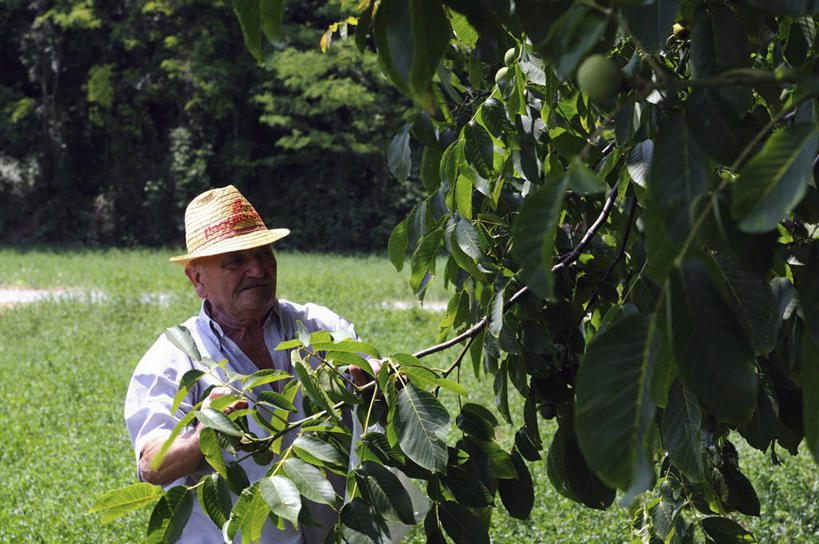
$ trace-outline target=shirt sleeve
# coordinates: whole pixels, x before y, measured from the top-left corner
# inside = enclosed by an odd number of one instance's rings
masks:
[[[159,338],[139,362],[132,376],[125,401],[124,416],[137,462],[144,447],[151,439],[169,436],[176,425],[193,407],[198,391],[194,388],[175,413],[171,413],[174,398],[178,390],[178,384],[185,372],[193,368],[193,362],[163,337]]]

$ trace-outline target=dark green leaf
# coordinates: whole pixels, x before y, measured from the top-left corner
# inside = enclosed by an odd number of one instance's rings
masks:
[[[704,469],[704,462],[702,454],[703,446],[701,440],[700,429],[702,422],[702,416],[697,399],[690,391],[686,391],[679,380],[675,380],[670,389],[667,403],[663,416],[662,427],[663,443],[674,465],[688,478],[693,481],[698,481],[702,478]]]
[[[543,42],[536,44],[553,68],[560,79],[565,79],[595,45],[602,36],[606,29],[607,21],[599,12],[582,3],[573,3],[550,28]],[[538,13],[538,17],[543,17],[542,13]]]
[[[692,74],[695,78],[708,78],[728,69],[733,68],[750,66],[751,61],[750,50],[745,31],[742,27],[737,17],[729,7],[721,4],[713,4],[707,9],[698,9],[691,36]]]
[[[150,518],[145,543],[150,544],[170,544],[178,540],[192,512],[195,499],[194,495],[186,486],[176,486],[167,491],[155,506]]]
[[[158,486],[145,482],[141,482],[106,493],[98,498],[87,513],[103,512],[101,523],[107,523],[128,513],[156,502],[164,495],[164,491]]]
[[[335,504],[336,500],[336,494],[330,482],[319,469],[297,458],[291,457],[284,461],[283,468],[286,474],[295,485],[300,493],[308,499],[315,502],[331,505]]]
[[[671,32],[681,1],[677,0],[656,0],[652,2],[638,5],[626,5],[623,10],[623,14],[630,32],[638,39],[648,53],[658,53],[665,44],[667,39]]]
[[[723,255],[716,255],[714,258],[718,266],[711,269],[720,272],[720,278],[727,290],[728,301],[733,308],[748,337],[759,354],[766,355],[773,350],[776,344],[780,325],[780,319],[777,305],[769,284],[756,274],[742,269],[738,262],[731,258]]]
[[[553,254],[555,231],[566,185],[566,178],[559,182],[547,184],[539,188],[525,200],[512,228],[512,238],[513,242],[512,253],[521,265],[521,277],[528,287],[541,297],[551,297],[553,286],[551,269],[554,258]]]
[[[674,355],[685,384],[714,415],[736,423],[746,421],[752,413],[757,393],[757,378],[752,364],[753,353],[740,324],[731,309],[714,286],[701,260],[689,259],[673,270],[671,276],[670,293]]]
[[[275,475],[270,477],[260,480],[259,487],[260,492],[264,500],[272,513],[284,519],[291,521],[294,525],[298,525],[298,517],[302,506],[299,492],[296,486],[292,481],[285,477],[280,475]]]
[[[284,35],[282,29],[282,23],[285,0],[259,0],[260,4],[260,19],[262,30],[267,38],[270,42],[284,42]]]
[[[261,61],[261,36],[262,32],[260,14],[260,0],[232,0],[233,9],[239,21],[244,38],[245,44],[250,53],[255,57],[257,61]]]
[[[578,372],[575,417],[575,423],[579,445],[585,459],[598,476],[610,486],[627,490],[626,502],[649,487],[654,475],[650,460],[651,450],[648,440],[655,410],[650,391],[656,355],[659,343],[654,316],[636,314],[624,318],[597,335],[588,346]]]
[[[738,180],[733,186],[733,198],[732,215],[739,220],[739,226],[744,232],[761,233],[775,229],[779,221],[786,217],[803,198],[812,179],[813,161],[816,156],[819,132],[815,124],[796,124],[776,132],[769,138],[760,154],[751,159],[741,172]]]
[[[778,406],[773,389],[766,380],[762,380],[758,389],[757,402],[750,420],[738,429],[749,445],[765,453],[771,443],[776,437],[779,420]]]
[[[498,491],[503,504],[510,516],[520,519],[527,519],[534,505],[534,490],[532,478],[526,465],[522,458],[516,452],[512,452],[511,458],[514,464],[517,474],[517,478],[513,479],[497,479]]]
[[[583,164],[579,158],[575,158],[572,162],[568,174],[568,188],[573,191],[579,194],[584,195],[598,194],[606,191],[608,187],[605,183],[598,178],[596,174]]]
[[[456,501],[470,508],[481,508],[492,504],[492,495],[486,487],[476,475],[468,468],[461,466],[449,466],[446,473],[442,478],[442,482]]]
[[[760,516],[760,503],[752,484],[745,475],[735,468],[721,469],[723,479],[726,489],[725,502],[733,509],[745,515],[756,516]]]
[[[406,182],[411,170],[411,161],[409,141],[410,141],[410,136],[409,132],[410,128],[410,124],[405,124],[397,133],[392,140],[389,146],[388,153],[388,167],[391,173],[402,183]]]
[[[790,15],[794,17],[799,17],[809,15],[815,15],[819,14],[819,1],[815,0],[749,0],[748,3],[752,6],[763,11],[779,15],[782,14]]]
[[[466,160],[475,170],[481,177],[489,179],[493,174],[494,145],[490,134],[483,126],[473,120],[463,127],[463,134],[465,142],[464,153]]]
[[[450,420],[448,412],[432,394],[418,389],[409,382],[399,393],[394,419],[398,442],[403,452],[418,465],[434,472],[445,472],[448,454],[445,442]]]
[[[492,440],[495,436],[495,429],[498,425],[498,421],[492,413],[482,405],[471,403],[465,403],[456,419],[456,425],[461,431],[474,437],[479,440]]]
[[[712,539],[715,544],[742,544],[754,542],[753,536],[736,522],[728,518],[716,517],[708,517],[700,521],[701,526],[706,535]]]
[[[802,351],[804,358],[804,364],[802,383],[804,399],[804,411],[803,420],[806,443],[815,461],[819,464],[819,345],[810,334],[804,333]]]
[[[400,481],[391,471],[379,464],[372,461],[364,461],[355,472],[356,480],[367,502],[374,507],[376,511],[386,519],[410,525],[415,524],[414,510],[409,494]]]
[[[302,389],[306,396],[329,415],[336,418],[338,417],[326,392],[319,382],[315,372],[302,360],[296,360],[292,366],[295,371],[302,386]]]
[[[435,258],[442,245],[443,239],[443,229],[437,228],[424,236],[419,243],[417,249],[413,254],[411,262],[412,268],[412,275],[410,280],[410,284],[414,292],[418,293],[421,289],[424,277],[429,274],[433,274],[435,269]]]
[[[235,494],[240,495],[245,489],[250,487],[250,483],[246,473],[239,463],[235,461],[230,461],[225,466],[227,477],[227,481],[230,488]]]
[[[439,505],[438,513],[442,525],[444,529],[449,536],[456,544],[489,544],[490,540],[488,535],[487,528],[482,521],[467,508],[458,503],[451,501],[446,501]]]
[[[390,543],[389,532],[383,520],[378,514],[373,507],[355,497],[351,502],[344,505],[340,512],[340,525],[341,533],[345,541],[350,544],[385,544]]]
[[[755,129],[737,115],[729,104],[716,90],[705,88],[698,88],[693,90],[686,103],[686,122],[690,131],[704,152],[726,165],[730,166],[753,136]]]
[[[654,142],[651,140],[645,140],[634,145],[628,154],[627,168],[632,181],[641,187],[646,187],[649,177],[652,161],[654,154]]]
[[[521,427],[517,432],[515,436],[515,445],[517,449],[524,458],[529,461],[537,461],[541,459],[539,451],[540,448],[534,443],[527,432],[526,427]]]
[[[438,522],[437,510],[437,506],[433,505],[430,509],[425,517],[424,524],[424,530],[427,544],[446,544],[446,541]]]
[[[396,270],[400,272],[403,267],[404,260],[408,246],[408,235],[407,218],[398,223],[391,233],[388,242],[388,252],[389,258]]]
[[[586,463],[581,453],[570,422],[565,422],[560,425],[555,433],[547,455],[547,475],[558,493],[574,501],[595,509],[604,510],[610,506],[615,498],[616,490],[607,486],[592,471]]]
[[[198,489],[198,498],[200,506],[203,512],[207,514],[217,527],[221,527],[228,521],[233,504],[230,495],[230,489],[225,479],[218,473],[213,473],[204,476]]]

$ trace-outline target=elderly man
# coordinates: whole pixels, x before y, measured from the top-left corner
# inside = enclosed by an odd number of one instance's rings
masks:
[[[188,205],[185,216],[187,254],[170,260],[185,266],[185,273],[202,301],[200,313],[183,324],[191,333],[200,352],[217,361],[226,359],[228,370],[245,374],[268,368],[288,370],[291,364],[287,352],[274,350],[280,342],[296,337],[296,323],[300,321],[310,332],[321,330],[354,332],[351,324],[326,308],[312,304],[298,305],[276,298],[277,264],[271,244],[289,234],[288,229],[268,229],[254,208],[234,186],[203,192]],[[155,342],[136,367],[129,386],[125,406],[125,419],[136,455],[140,479],[163,486],[192,485],[211,470],[199,449],[200,423],[175,440],[158,468],[152,467],[152,461],[179,420],[203,399],[205,389],[219,382],[203,379],[193,389],[175,414],[170,411],[181,377],[197,364],[163,336]],[[261,542],[270,543],[322,542],[335,512],[315,507],[310,508],[314,518],[326,526],[322,529],[308,528],[278,530],[268,520]],[[184,543],[207,544],[224,542],[222,532],[202,511],[197,503],[180,540]],[[240,462],[251,482],[261,479],[267,468],[249,459]],[[226,391],[217,387],[204,400],[204,406]],[[226,412],[244,407],[244,400],[227,407]],[[260,435],[266,434],[250,420],[251,430]],[[336,490],[343,496],[343,478]],[[295,403],[301,411],[300,393]]]

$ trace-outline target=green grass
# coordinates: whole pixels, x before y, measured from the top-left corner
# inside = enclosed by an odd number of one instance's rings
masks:
[[[135,482],[134,458],[122,419],[124,397],[131,371],[140,357],[166,326],[177,324],[199,309],[199,302],[179,267],[166,262],[172,251],[21,251],[0,249],[0,285],[106,293],[105,297],[48,300],[0,309],[0,371],[3,375],[0,462],[0,542],[23,543],[83,542],[116,543],[141,541],[147,522],[148,511],[134,513],[107,525],[84,513],[99,494]],[[412,352],[436,343],[438,314],[424,309],[396,310],[388,304],[397,300],[412,301],[405,270],[399,275],[385,258],[279,253],[279,294],[283,299],[327,305],[354,322],[360,336],[386,353]],[[764,511],[759,519],[745,519],[761,543],[819,542],[816,510],[819,494],[817,467],[805,452],[794,458],[780,451],[783,465],[775,468],[766,456],[748,449],[737,439],[742,468],[756,485]],[[493,542],[526,543],[632,542],[629,513],[619,506],[604,512],[593,511],[560,497],[547,480],[544,460],[530,466],[536,487],[536,506],[529,521],[511,520],[499,504],[491,533]],[[468,364],[461,377],[473,395],[469,400],[492,405],[491,384],[478,384]],[[428,357],[427,365],[445,367],[458,349]],[[166,304],[147,303],[140,297],[148,292],[167,295]],[[439,285],[427,294],[427,301],[446,300],[446,294]],[[450,393],[441,394],[454,418],[458,400]],[[503,427],[502,439],[507,446],[516,427]],[[552,422],[543,422],[542,433],[547,442],[553,431]],[[423,532],[415,530],[408,539],[412,543],[424,542]]]

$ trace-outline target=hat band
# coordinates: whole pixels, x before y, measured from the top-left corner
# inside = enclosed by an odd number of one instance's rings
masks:
[[[202,237],[195,240],[190,240],[188,249],[191,254],[205,245],[217,242],[234,236],[266,229],[258,213],[253,210],[252,211],[237,213],[228,218],[208,226],[203,230]]]

